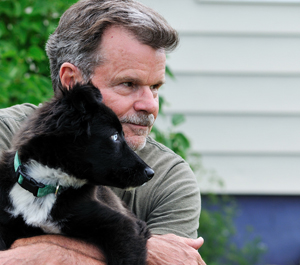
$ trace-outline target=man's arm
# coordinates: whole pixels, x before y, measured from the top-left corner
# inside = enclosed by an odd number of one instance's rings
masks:
[[[167,148],[148,137],[146,147],[138,153],[145,162],[154,169],[156,176],[144,186],[137,188],[135,195],[138,199],[133,203],[128,204],[138,217],[146,221],[153,235],[148,241],[148,264],[205,264],[201,258],[197,250],[203,243],[203,239],[188,239],[197,237],[197,230],[199,223],[200,208],[201,204],[199,188],[194,175],[189,166],[183,159]],[[126,200],[126,195],[121,198]]]
[[[190,171],[190,169],[186,163],[179,163],[173,167],[164,178],[164,180],[159,185],[160,192],[155,192],[150,196],[156,205],[148,216],[147,222],[153,234],[158,233],[150,238],[147,245],[148,251],[148,265],[165,265],[170,264],[179,265],[183,264],[196,265],[205,265],[198,251],[204,242],[203,238],[193,239],[186,237],[194,237],[197,231],[200,211],[200,196],[194,176]]]
[[[57,264],[63,264],[70,265],[74,264],[81,265],[89,264],[94,265],[106,265],[104,255],[94,246],[79,240],[69,238],[58,235],[44,235],[46,236],[41,236],[17,240],[9,250],[3,251],[0,252],[0,263],[9,265],[12,264],[24,265]]]
[[[149,228],[153,234],[169,234],[169,233],[184,237],[195,238],[197,237],[197,230],[199,225],[200,209],[201,205],[199,189],[195,177],[188,164],[184,162],[179,162],[171,168],[161,181],[158,181],[157,188],[152,191],[149,191],[147,198],[151,198],[151,206],[146,220]]]
[[[17,240],[12,246],[10,250],[0,252],[0,263],[9,265],[12,264],[26,265],[55,264],[63,264],[70,265],[75,264],[82,265],[86,264],[97,265],[106,265],[104,256],[95,246],[76,239],[72,239],[57,235],[47,235],[45,236],[41,236]],[[184,238],[169,234],[170,235],[154,235],[149,239],[147,244],[148,252],[147,264],[151,265],[206,265],[196,250],[204,243],[202,237],[196,240]]]
[[[138,154],[155,172],[154,177],[145,185],[136,189],[132,194],[128,194],[117,191],[120,198],[122,198],[132,211],[141,219],[147,222],[149,228],[153,234],[173,234],[184,237],[197,238],[197,231],[199,224],[199,220],[201,204],[199,187],[194,174],[188,164],[182,158],[166,147],[149,137],[148,137],[146,146]]]

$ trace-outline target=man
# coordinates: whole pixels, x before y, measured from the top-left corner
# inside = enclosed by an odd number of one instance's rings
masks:
[[[148,264],[205,264],[196,250],[203,244],[203,238],[193,239],[197,237],[197,230],[200,211],[200,196],[194,176],[187,163],[171,151],[148,136],[158,113],[158,90],[165,80],[166,51],[174,49],[178,42],[177,34],[162,17],[152,10],[132,0],[81,0],[64,13],[56,30],[49,38],[46,48],[50,63],[54,92],[59,94],[58,83],[71,89],[75,83],[91,81],[102,92],[104,103],[116,113],[122,124],[127,142],[149,166],[155,170],[155,177],[145,186],[129,191],[113,188],[114,192],[121,198],[138,217],[146,222],[153,235],[147,242]],[[0,253],[0,263],[18,264],[105,264],[102,253],[94,247],[83,242],[61,236],[49,235],[16,241],[11,249]],[[11,138],[22,122],[36,108],[32,105],[24,104],[0,111],[0,148],[9,148]]]

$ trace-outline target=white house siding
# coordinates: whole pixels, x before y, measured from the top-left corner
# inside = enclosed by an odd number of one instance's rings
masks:
[[[202,193],[212,190],[232,194],[268,194],[283,195],[300,194],[300,1],[248,1],[162,0],[139,0],[161,13],[179,32],[181,40],[179,48],[168,56],[168,64],[176,76],[176,80],[168,80],[161,92],[170,104],[164,109],[168,116],[174,113],[184,113],[187,122],[179,127],[192,141],[194,149],[201,153],[204,167],[216,171],[225,184],[223,188],[211,185],[206,178],[201,177],[200,184]],[[156,123],[161,127],[166,127],[166,122],[160,117]]]

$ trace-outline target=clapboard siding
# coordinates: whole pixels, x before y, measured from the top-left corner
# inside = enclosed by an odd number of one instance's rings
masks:
[[[186,115],[186,122],[182,125],[178,125],[178,130],[185,132],[192,141],[193,147],[204,155],[207,153],[211,154],[216,153],[220,153],[230,155],[230,153],[239,153],[243,154],[252,153],[263,154],[267,153],[271,154],[274,153],[277,155],[282,153],[287,154],[300,154],[300,117],[283,116],[257,115],[213,115],[205,114],[203,115]],[[158,120],[158,125],[163,128],[167,123],[162,123]]]
[[[220,154],[210,155],[203,155],[203,162],[208,171],[206,175],[199,177],[200,187],[202,192],[207,190],[214,191],[214,190],[220,193],[241,194],[249,194],[249,190],[251,194],[275,195],[299,195],[299,186],[294,184],[299,182],[300,169],[299,165],[300,155],[292,155],[284,154],[280,155],[270,154],[256,154],[251,155],[251,154],[224,155]],[[211,183],[210,171],[217,171],[217,180],[220,179],[225,181],[225,186],[221,190],[216,183]]]
[[[181,38],[180,47],[173,53],[169,57],[169,62],[174,72],[187,73],[202,73],[200,72],[247,74],[251,73],[262,74],[299,74],[300,64],[300,37],[272,37],[240,36],[196,35],[187,35]]]
[[[300,78],[296,75],[270,75],[266,76],[260,75],[241,75],[217,74],[201,74],[196,75],[190,74],[177,74],[175,79],[167,79],[166,87],[161,89],[161,93],[170,104],[166,108],[169,113],[175,113],[177,112],[189,114],[218,114],[222,115],[226,114],[242,114],[249,115],[253,114],[272,115],[300,115]]]
[[[300,34],[300,1],[295,1],[293,5],[288,1],[272,1],[268,4],[260,4],[257,1],[252,4],[242,4],[248,2],[240,1],[236,1],[234,5],[229,2],[223,1],[219,2],[210,0],[206,1],[186,0],[141,0],[139,1],[156,10],[164,16],[172,26],[174,26],[180,33],[191,32],[234,32],[244,34],[250,33],[277,34]],[[278,3],[282,3],[280,6]]]
[[[158,11],[179,31],[181,42],[177,50],[170,54],[167,61],[175,76],[175,80],[168,79],[161,92],[170,104],[165,109],[167,122],[160,116],[157,121],[157,125],[162,128],[168,128],[168,118],[174,113],[184,113],[187,121],[177,129],[183,131],[190,138],[194,149],[201,153],[204,167],[213,170],[223,181],[225,186],[212,185],[205,176],[201,178],[200,185],[202,192],[213,190],[221,193],[238,194],[300,194],[300,114],[300,1],[242,1],[168,0],[142,0],[142,2]]]
[[[243,194],[299,194],[299,186],[294,184],[299,182],[300,168],[299,164],[300,158],[300,117],[296,116],[292,117],[289,116],[249,115],[248,116],[235,114],[233,115],[200,115],[196,116],[192,115],[186,115],[187,120],[183,125],[178,127],[178,131],[184,132],[192,141],[193,147],[202,153],[202,161],[208,173],[204,176],[198,176],[201,186],[202,192],[210,191],[214,190],[220,193]],[[220,179],[224,182],[225,186],[220,188],[217,182],[211,183],[210,174],[211,170]],[[160,128],[167,128],[170,123],[166,122],[166,118],[159,118],[157,122]],[[286,136],[290,137],[287,142]]]

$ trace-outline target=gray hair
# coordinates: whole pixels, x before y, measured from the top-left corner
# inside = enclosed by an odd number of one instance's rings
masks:
[[[156,50],[162,49],[167,52],[173,50],[177,45],[179,41],[178,34],[166,21],[163,17],[153,10],[133,0],[82,0],[71,6],[62,16],[58,26],[54,33],[50,36],[46,46],[46,51],[50,61],[51,76],[54,90],[55,92],[60,83],[59,73],[61,65],[65,62],[69,62],[76,66],[80,70],[84,82],[89,82],[96,67],[103,63],[103,59],[100,53],[100,45],[103,33],[109,27],[114,25],[123,27],[131,32],[140,43],[148,45]]]

